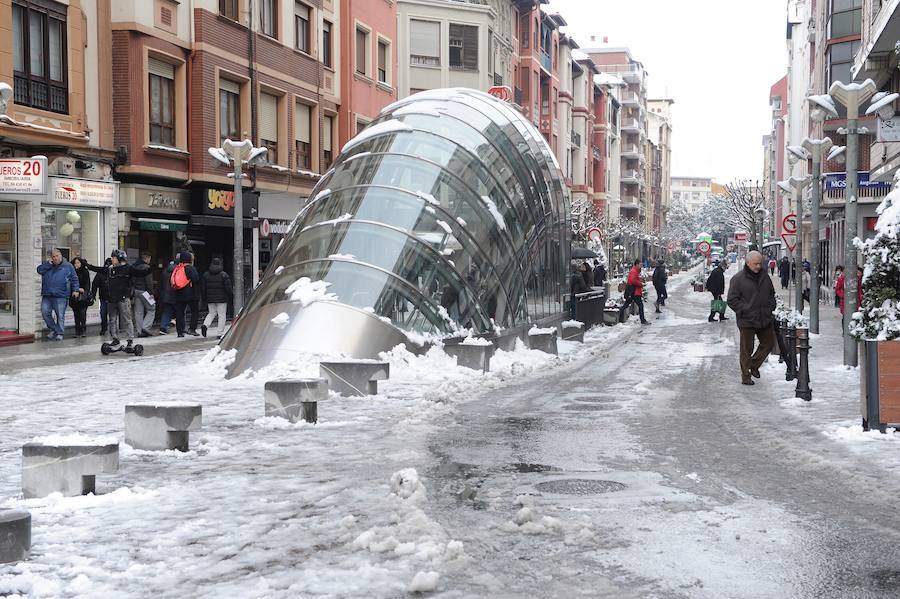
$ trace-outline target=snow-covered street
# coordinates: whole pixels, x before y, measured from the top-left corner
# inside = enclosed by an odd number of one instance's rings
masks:
[[[250,377],[224,380],[223,357],[204,349],[153,354],[140,359],[105,359],[8,371],[1,375],[0,507],[29,509],[34,521],[33,556],[21,564],[0,566],[0,597],[181,598],[396,597],[418,592],[437,597],[896,597],[900,586],[897,503],[900,438],[860,430],[857,372],[843,369],[836,309],[823,307],[822,336],[813,336],[811,358],[812,403],[797,400],[776,357],[771,357],[755,387],[740,386],[734,321],[707,323],[709,295],[691,292],[685,273],[671,280],[669,305],[651,327],[628,325],[590,330],[584,345],[560,341],[560,358],[532,351],[498,352],[487,376],[459,368],[438,349],[421,358],[398,348],[388,355],[392,374],[373,399],[333,397],[319,405],[319,425],[297,424],[263,416],[263,383],[282,374],[317,374],[319,356]],[[136,451],[121,442],[119,473],[97,478],[97,497],[21,499],[21,445],[38,436],[77,433],[123,439],[123,404],[144,401],[195,400],[203,404],[203,426],[186,453]]]

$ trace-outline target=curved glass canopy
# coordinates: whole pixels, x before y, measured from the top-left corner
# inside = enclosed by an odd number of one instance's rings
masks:
[[[466,88],[425,91],[393,104],[347,145],[317,186],[222,346],[238,348],[239,362],[256,367],[274,357],[272,347],[299,349],[335,349],[361,357],[375,347],[390,349],[399,332],[448,336],[467,330],[478,334],[528,324],[563,311],[570,246],[570,207],[556,160],[541,134],[511,106],[484,93]],[[335,334],[349,339],[302,339],[304,332],[298,324],[309,305],[297,300],[289,288],[302,278],[326,282],[332,304],[326,312],[335,315],[357,312],[367,315],[372,331]],[[293,325],[270,327],[271,316],[286,313]],[[384,343],[373,342],[371,335],[384,337]]]

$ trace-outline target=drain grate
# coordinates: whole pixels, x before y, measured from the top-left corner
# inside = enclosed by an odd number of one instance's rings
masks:
[[[626,485],[615,481],[587,479],[561,479],[559,480],[547,481],[539,483],[535,486],[537,490],[548,493],[574,495],[592,495],[620,491],[626,489]]]
[[[608,404],[601,404],[584,403],[580,404],[570,404],[562,407],[563,410],[572,411],[610,411],[619,409],[619,406]]]

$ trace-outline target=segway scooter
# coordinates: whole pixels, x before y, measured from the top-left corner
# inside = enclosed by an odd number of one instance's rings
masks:
[[[144,347],[140,344],[131,345],[123,344],[119,344],[115,346],[109,343],[104,342],[101,346],[101,352],[104,356],[109,355],[112,353],[121,352],[134,355],[139,357],[143,355]]]

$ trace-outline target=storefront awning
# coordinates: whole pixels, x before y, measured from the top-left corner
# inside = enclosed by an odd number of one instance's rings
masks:
[[[168,232],[183,231],[187,230],[188,221],[145,218],[138,218],[139,226],[140,230],[153,231],[166,231]]]

